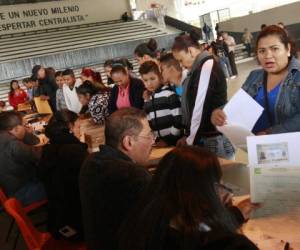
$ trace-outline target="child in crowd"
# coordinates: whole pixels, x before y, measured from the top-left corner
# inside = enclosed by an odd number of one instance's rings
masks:
[[[26,103],[28,99],[28,96],[26,92],[22,89],[21,89],[17,80],[12,80],[10,84],[9,101],[10,105],[16,110],[18,109],[18,105],[21,104]]]
[[[158,65],[152,61],[148,61],[142,64],[139,71],[144,82],[146,88],[149,94],[147,99],[147,95],[144,95],[145,99],[145,103],[144,108],[147,114],[148,120],[150,124],[151,129],[155,132],[159,139],[158,140],[157,145],[162,147],[170,145],[176,145],[177,140],[181,137],[181,105],[180,101],[178,97],[172,88],[168,85],[162,85],[162,77]]]
[[[76,81],[76,79],[74,73],[72,69],[67,69],[61,74],[63,75],[63,79],[65,84],[63,86],[63,92],[67,108],[67,109],[72,111],[76,113],[79,113],[82,107],[77,95],[76,88],[77,87],[81,85],[81,81],[79,80]]]
[[[161,57],[160,60],[160,65],[161,73],[163,78],[163,82],[169,84],[174,84],[176,93],[179,96],[183,95],[182,94],[182,84],[186,77],[188,72],[187,70],[183,70],[179,63],[174,57],[172,53],[167,53],[167,54]]]
[[[107,85],[111,85],[115,83],[114,82],[111,77],[111,72],[112,68],[113,60],[108,60],[104,62],[104,69],[107,76]]]
[[[31,77],[28,80],[30,85],[32,85],[32,98],[34,99],[35,97],[39,97],[41,94],[41,89],[39,83],[39,81]]]
[[[30,101],[34,100],[33,99],[33,84],[30,78],[24,78],[22,81],[23,84],[26,88],[29,102]]]
[[[67,109],[67,107],[63,91],[64,80],[63,76],[62,71],[58,71],[55,73],[55,77],[56,83],[58,86],[58,88],[56,92],[56,107],[57,111],[60,111],[64,109]]]

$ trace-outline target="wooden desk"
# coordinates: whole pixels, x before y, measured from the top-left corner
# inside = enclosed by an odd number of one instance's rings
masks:
[[[160,159],[162,159],[164,155],[165,155],[173,149],[175,148],[173,147],[169,147],[161,148],[153,147],[152,151],[149,158],[149,162],[152,164],[156,164],[158,163]],[[242,163],[229,160],[221,158],[219,158],[219,159],[221,166],[228,167],[232,166],[233,165],[237,165],[235,164],[241,165]]]
[[[106,127],[95,124],[91,119],[86,119],[82,120],[79,120],[80,131],[80,135],[79,136],[82,142],[83,142],[87,143],[89,152],[91,153],[99,150],[99,145],[103,144],[105,143],[104,130],[104,128]]]
[[[152,165],[158,164],[158,163],[163,157],[165,155],[173,149],[174,149],[174,147],[170,147],[162,148],[153,147],[153,148],[150,155],[149,159],[149,163]]]

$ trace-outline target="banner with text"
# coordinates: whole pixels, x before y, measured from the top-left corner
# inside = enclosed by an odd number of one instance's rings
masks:
[[[110,1],[94,0],[74,0],[72,1],[56,1],[44,3],[30,4],[23,4],[4,6],[0,6],[0,35],[4,34],[46,29],[88,23],[119,19],[121,14],[128,10],[126,1],[122,1],[114,0]],[[119,3],[116,5],[112,5],[112,2]],[[115,8],[111,8],[111,6],[119,6]],[[109,11],[106,10],[110,7]]]

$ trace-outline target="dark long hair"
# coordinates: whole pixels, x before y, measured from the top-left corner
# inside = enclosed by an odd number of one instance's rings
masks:
[[[12,86],[14,82],[15,83],[16,82],[19,86],[19,84],[17,80],[12,80],[10,83],[10,89],[9,96],[12,96],[14,94],[14,90]],[[18,88],[20,89],[20,85]]]
[[[64,134],[69,133],[70,125],[74,125],[74,124],[78,118],[77,114],[71,111],[67,110],[63,110],[61,111],[57,111],[51,118],[45,130],[45,133],[47,137],[51,140],[51,139]]]
[[[200,46],[199,41],[201,38],[201,33],[194,29],[192,29],[188,34],[184,33],[176,37],[172,47],[172,51],[188,51],[189,46],[190,47],[193,47],[199,49],[200,49]]]
[[[156,58],[157,43],[155,39],[151,39],[147,42],[149,43],[142,43],[137,46],[134,51],[134,55],[135,54],[139,57],[143,57],[144,55],[148,55],[152,58]]]
[[[85,95],[89,94],[91,97],[96,94],[97,94],[98,90],[93,84],[93,83],[87,80],[85,81],[78,87],[76,87],[76,90],[77,94]]]
[[[222,203],[216,189],[215,185],[220,182],[222,172],[217,157],[212,153],[198,147],[181,147],[173,150],[166,155],[160,162],[156,173],[145,195],[121,229],[119,246],[119,250],[162,250],[166,239],[166,234],[169,230],[170,224],[175,218],[176,222],[176,227],[179,232],[186,236],[199,232],[199,227],[200,223],[204,223],[209,226],[212,230],[227,232],[234,232],[235,228],[235,224]]]

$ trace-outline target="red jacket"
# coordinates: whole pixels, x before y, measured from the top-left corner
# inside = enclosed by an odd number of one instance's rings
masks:
[[[19,103],[20,104],[25,103],[27,101],[27,97],[28,97],[26,92],[24,90],[20,89],[19,88],[19,92],[18,95],[15,91],[11,94],[9,94],[9,102],[11,106],[15,109],[17,109]]]

